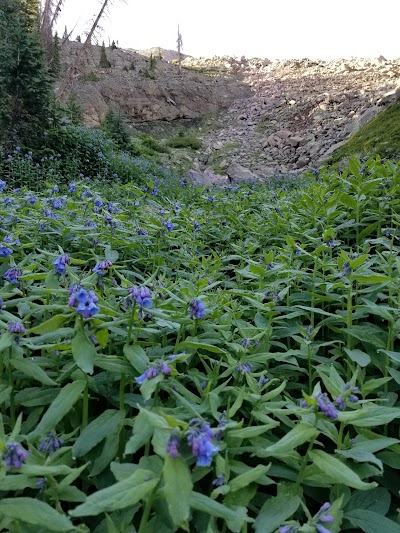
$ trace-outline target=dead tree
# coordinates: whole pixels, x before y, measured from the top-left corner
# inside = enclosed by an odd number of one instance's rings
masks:
[[[178,26],[178,33],[177,42],[178,58],[179,74],[181,74],[181,72],[182,66],[181,68],[182,56],[181,51],[183,47],[182,34],[181,36],[179,25]]]

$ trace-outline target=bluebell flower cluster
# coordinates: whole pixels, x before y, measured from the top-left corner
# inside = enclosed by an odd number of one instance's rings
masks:
[[[139,305],[144,308],[148,308],[152,307],[153,303],[151,299],[152,294],[149,288],[133,286],[128,288],[129,296],[128,300],[135,301],[137,305]]]
[[[51,432],[47,432],[47,438],[43,439],[40,443],[38,447],[39,451],[43,453],[47,453],[52,456],[58,449],[62,447],[64,443],[63,439],[58,437]]]
[[[54,262],[53,263],[53,264],[55,268],[55,272],[62,275],[66,273],[66,265],[69,264],[70,260],[70,256],[67,254],[63,254],[59,256],[58,256]]]
[[[235,371],[240,372],[243,374],[250,373],[253,367],[253,364],[251,363],[241,363],[236,367]]]
[[[69,293],[70,297],[68,302],[68,306],[76,308],[77,313],[81,314],[85,318],[90,318],[101,310],[95,305],[98,303],[98,299],[94,292],[89,290],[89,291],[86,290],[79,285],[74,285],[70,288]]]
[[[359,388],[357,387],[351,387],[351,385],[348,381],[345,385],[343,393],[338,396],[334,401],[334,402],[339,410],[344,410],[346,407],[346,400],[351,401],[349,402],[355,403],[359,401],[359,397],[354,393],[359,393]]]
[[[102,261],[97,263],[93,269],[92,268],[92,272],[94,272],[98,274],[98,276],[103,276],[106,271],[112,266],[112,262],[108,260],[104,260]]]
[[[38,488],[39,492],[40,493],[44,493],[47,487],[47,482],[46,478],[42,477],[35,482],[35,486]]]
[[[189,424],[189,429],[187,432],[187,442],[192,449],[192,453],[197,459],[196,466],[211,466],[212,457],[221,449],[219,447],[213,444],[212,440],[214,435],[210,427],[207,423],[197,419],[192,419]]]
[[[0,179],[0,192],[4,192],[3,191],[7,184],[6,183],[6,182]]]
[[[142,384],[146,379],[150,379],[154,378],[160,374],[167,375],[171,374],[172,370],[170,365],[164,361],[157,361],[150,366],[149,366],[147,370],[141,375],[134,380],[139,384]]]
[[[5,258],[10,256],[13,252],[13,250],[4,245],[0,244],[0,257]]]
[[[342,266],[342,273],[341,277],[344,277],[350,275],[351,271],[350,263],[349,262],[345,262]]]
[[[12,267],[5,272],[4,277],[9,283],[13,283],[18,284],[19,280],[22,275],[22,271],[16,267]]]
[[[173,458],[177,458],[179,452],[180,442],[179,437],[174,433],[172,433],[169,438],[167,444],[166,450],[169,455]]]
[[[194,298],[190,303],[189,309],[191,317],[197,319],[201,319],[205,317],[206,311],[204,303],[198,298]]]
[[[13,321],[8,323],[8,331],[12,333],[18,334],[22,334],[26,332],[25,327],[19,322],[18,322]]]
[[[6,444],[6,451],[4,454],[4,458],[7,470],[11,470],[14,468],[19,469],[26,460],[30,452],[26,451],[18,442],[15,442]]]
[[[212,482],[212,485],[216,487],[218,487],[223,486],[226,482],[225,474],[224,473],[220,473]]]
[[[333,516],[328,513],[331,505],[328,501],[322,505],[320,509],[313,518],[313,521],[315,525],[316,529],[318,533],[331,533],[331,531],[326,528],[323,524],[333,524],[334,520]]]
[[[326,393],[324,394],[320,393],[316,398],[318,408],[323,414],[329,418],[334,419],[338,418],[338,413],[334,406],[328,397]]]
[[[169,231],[167,232],[172,232],[175,226],[175,224],[174,224],[170,221],[163,220],[162,223],[166,228]]]

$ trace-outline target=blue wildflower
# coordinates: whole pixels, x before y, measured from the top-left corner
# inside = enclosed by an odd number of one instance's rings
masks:
[[[12,267],[5,272],[4,277],[9,283],[18,283],[19,280],[22,274],[22,272],[19,268]]]
[[[70,256],[67,254],[63,254],[59,256],[58,256],[53,263],[55,267],[55,272],[62,275],[66,273],[66,265],[69,264],[70,260]]]
[[[224,473],[220,473],[212,482],[212,485],[217,487],[222,486],[226,483],[225,475]]]
[[[208,424],[197,419],[192,419],[189,424],[191,426],[187,432],[187,441],[192,450],[193,455],[197,458],[196,466],[211,466],[212,457],[221,449],[219,447],[213,444],[212,440],[214,436],[212,430]]]
[[[52,204],[53,209],[60,209],[62,206],[62,200],[59,198],[56,199],[55,198]]]
[[[6,258],[6,257],[10,256],[13,252],[13,250],[3,245],[0,245],[0,257]]]
[[[236,370],[237,372],[241,372],[243,374],[250,373],[253,367],[253,364],[251,363],[241,363],[236,367]]]
[[[77,312],[85,318],[90,318],[101,310],[95,305],[98,301],[97,297],[93,291],[87,291],[80,286],[73,285],[69,291],[70,297],[68,302],[68,306],[75,307]]]
[[[4,454],[4,459],[8,470],[12,470],[14,468],[19,469],[27,458],[30,453],[22,447],[19,443],[13,442],[6,445],[7,450]]]
[[[141,375],[134,380],[141,385],[146,379],[150,379],[154,378],[161,373],[165,375],[170,375],[172,370],[169,364],[164,361],[157,361],[152,365]]]
[[[146,287],[139,287],[133,286],[128,288],[131,300],[135,300],[137,304],[142,307],[147,308],[152,307],[153,303],[151,299],[152,292]]]
[[[106,271],[112,266],[112,262],[108,260],[103,260],[105,261],[98,262],[92,270],[94,272],[98,274],[98,276],[103,276]]]
[[[69,185],[69,192],[74,193],[76,192],[76,184],[75,182],[71,182]]]
[[[205,307],[204,303],[198,298],[194,298],[190,303],[189,309],[191,314],[192,318],[199,319],[201,319],[205,317]]]
[[[64,443],[63,439],[58,437],[51,432],[47,432],[47,438],[42,440],[39,445],[38,448],[40,452],[44,453],[48,453],[49,455],[53,455],[58,449],[62,447]]]
[[[174,224],[170,221],[163,220],[162,223],[166,228],[169,231],[167,232],[172,232],[175,226],[175,224]]]
[[[42,477],[35,482],[35,486],[39,489],[39,493],[43,493],[46,490],[47,486],[47,482],[46,478]]]
[[[330,418],[335,419],[338,417],[338,413],[326,394],[325,394],[320,393],[316,398],[318,407],[321,412],[326,416]]]
[[[0,179],[0,192],[4,192],[3,191],[7,184],[6,183],[6,182]]]
[[[169,438],[167,443],[166,450],[169,456],[173,458],[177,458],[180,445],[180,441],[178,436],[174,433],[172,433]]]
[[[12,333],[25,333],[25,328],[22,323],[17,322],[13,321],[8,323],[8,330]]]

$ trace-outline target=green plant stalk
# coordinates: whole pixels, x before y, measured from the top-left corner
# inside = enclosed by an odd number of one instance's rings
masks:
[[[347,294],[347,313],[346,326],[349,330],[352,326],[352,296],[353,298],[352,289],[352,283],[351,274],[349,274],[348,281],[349,284]],[[352,343],[353,341],[351,336],[349,332],[347,334],[347,347],[348,349],[352,349]]]
[[[85,386],[83,396],[82,417],[82,429],[84,429],[88,424],[89,403],[88,384],[88,377],[89,376],[85,375]]]
[[[124,393],[126,380],[124,374],[122,374],[121,377],[119,391],[119,410],[125,412],[125,402]],[[120,432],[119,439],[119,444],[118,453],[119,459],[122,464],[123,461],[123,455],[125,448],[125,431],[123,427]]]
[[[304,474],[305,469],[307,465],[309,454],[312,451],[313,445],[316,439],[316,435],[315,437],[312,437],[310,441],[306,452],[302,460],[301,466],[297,476],[296,483],[296,488],[300,487],[301,484],[303,480]],[[318,419],[316,416],[316,423]]]
[[[129,346],[131,341],[133,325],[134,321],[135,312],[136,306],[136,302],[132,304],[132,309],[131,314],[128,325],[128,332],[127,337],[126,346]]]
[[[12,348],[10,346],[9,351],[9,358],[8,367],[7,365],[8,371],[9,383],[11,387],[10,398],[10,415],[11,425],[12,429],[15,426],[16,420],[15,399],[14,394],[14,382],[11,363],[12,352]]]
[[[145,530],[147,525],[151,510],[156,492],[158,488],[158,485],[157,485],[147,500],[144,509],[142,517],[140,523],[138,533],[144,533]]]

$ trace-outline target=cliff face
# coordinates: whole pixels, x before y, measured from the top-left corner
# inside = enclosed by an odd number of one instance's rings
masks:
[[[85,121],[88,125],[98,125],[110,105],[119,110],[129,123],[136,124],[179,119],[194,119],[211,112],[215,114],[208,130],[202,137],[205,148],[192,163],[200,170],[210,167],[221,172],[232,164],[244,165],[260,176],[298,171],[306,167],[315,167],[322,163],[355,132],[400,95],[400,60],[388,61],[384,58],[322,61],[300,60],[270,61],[266,59],[238,59],[230,57],[199,58],[185,57],[181,74],[175,62],[162,61],[156,52],[151,58],[133,50],[105,49],[110,68],[100,68],[100,47],[94,46],[90,48],[84,72],[75,78],[72,89],[83,109]],[[66,45],[63,55],[63,68],[69,68],[82,44],[70,42]]]
[[[100,68],[100,46],[91,46],[89,51],[83,72],[75,78],[70,92],[76,95],[84,113],[84,120],[87,125],[98,125],[110,105],[118,109],[128,122],[134,123],[161,120],[188,119],[196,118],[207,112],[214,112],[222,107],[226,107],[233,99],[249,96],[252,90],[246,85],[239,82],[236,77],[206,76],[193,70],[183,69],[181,75],[176,64],[160,59],[155,53],[152,60],[148,57],[133,50],[127,50],[106,48],[106,53],[110,68]],[[83,45],[79,43],[70,42],[65,45],[62,59],[64,71],[72,64],[78,52]]]

